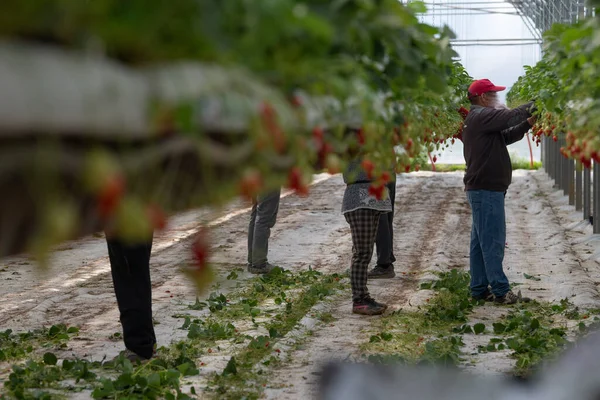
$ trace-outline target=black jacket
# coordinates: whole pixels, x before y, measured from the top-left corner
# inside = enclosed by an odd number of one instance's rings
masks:
[[[511,183],[512,175],[512,167],[507,146],[522,139],[524,135],[531,127],[527,121],[531,114],[533,103],[528,103],[514,109],[496,109],[473,105],[465,121],[462,135],[464,147],[464,156],[466,164],[466,171],[464,179],[465,190],[475,190],[506,191]]]

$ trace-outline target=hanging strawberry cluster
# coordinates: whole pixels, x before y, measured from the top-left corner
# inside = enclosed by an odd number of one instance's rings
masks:
[[[538,146],[545,135],[555,142],[565,143],[560,151],[563,156],[577,160],[586,168],[590,168],[593,162],[599,162],[600,140],[598,133],[600,129],[600,104],[597,100],[600,94],[600,73],[597,67],[600,62],[600,43],[595,39],[600,29],[600,19],[596,16],[581,21],[575,24],[556,24],[544,34],[544,51],[542,60],[534,66],[525,67],[526,72],[511,89],[507,97],[510,106],[513,107],[534,99],[538,110],[538,121],[533,130],[534,140]]]

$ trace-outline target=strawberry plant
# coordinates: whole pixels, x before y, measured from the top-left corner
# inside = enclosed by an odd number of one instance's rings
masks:
[[[118,67],[150,93],[135,110],[147,132],[135,137],[118,122],[118,135],[106,134],[97,139],[91,121],[77,128],[77,147],[70,140],[71,131],[51,130],[56,137],[38,149],[46,156],[25,157],[32,160],[48,160],[32,169],[39,179],[20,178],[29,185],[22,191],[0,187],[1,191],[15,195],[1,204],[24,204],[18,197],[27,193],[30,229],[7,247],[1,242],[2,255],[33,249],[41,259],[55,243],[99,230],[130,241],[147,240],[153,230],[164,228],[169,213],[209,204],[222,203],[240,195],[251,199],[262,190],[285,185],[301,195],[308,194],[311,173],[320,168],[339,173],[358,150],[374,163],[373,173],[384,182],[392,178],[383,171],[407,172],[426,162],[422,154],[431,154],[435,163],[436,152],[454,138],[462,120],[457,110],[466,103],[465,94],[470,78],[462,66],[452,60],[456,55],[449,44],[453,34],[448,28],[437,28],[419,22],[418,15],[425,11],[423,3],[391,0],[364,1],[286,0],[254,3],[243,0],[181,0],[175,5],[159,0],[99,0],[84,5],[69,1],[9,0],[5,8],[10,11],[0,16],[0,38],[31,50],[33,56],[41,52],[32,43],[61,48],[55,57],[100,48],[104,57],[96,57],[100,70]],[[201,233],[192,247],[194,262],[182,268],[201,290],[214,278],[209,263],[208,239]],[[382,183],[371,188],[376,198],[385,195]],[[1,223],[20,224],[0,213]],[[31,170],[20,164],[13,168],[21,174]],[[49,134],[37,126],[33,135]],[[85,75],[87,66],[75,65]],[[1,211],[19,216],[5,206]]]
[[[596,66],[600,60],[600,47],[594,39],[596,33],[600,28],[600,21],[596,16],[573,24],[556,24],[544,34],[544,53],[541,61],[534,66],[525,68],[525,73],[512,88],[507,97],[511,106],[530,100],[536,100],[539,118],[533,130],[534,136],[539,144],[542,136],[550,137],[555,141],[562,137],[567,143],[561,148],[562,155],[579,161],[589,169],[592,161],[600,162],[600,140],[597,134],[600,124],[598,117],[599,105],[596,100],[600,92],[598,71]]]

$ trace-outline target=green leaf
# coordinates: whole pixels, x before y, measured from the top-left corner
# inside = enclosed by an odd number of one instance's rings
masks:
[[[537,277],[530,275],[526,273],[523,273],[524,277],[527,279],[533,280],[536,281],[541,281],[541,279]]]
[[[504,324],[500,323],[493,323],[493,329],[495,334],[500,334],[505,332],[507,327]]]
[[[237,373],[237,368],[235,358],[234,359],[233,355],[227,364],[226,368],[223,371],[222,375],[225,376],[232,375],[236,375]]]
[[[49,365],[56,365],[58,360],[57,361],[57,357],[52,353],[48,353],[50,352],[46,353],[45,353],[43,357],[44,364]]]
[[[226,278],[228,280],[234,280],[238,278],[238,275],[236,271],[235,270],[231,272]]]
[[[79,331],[79,329],[80,328],[76,327],[73,326],[68,328],[67,333],[71,334],[76,333],[80,332]]]
[[[533,319],[531,322],[530,326],[532,330],[535,330],[539,328],[540,327],[540,323],[538,319]]]
[[[521,347],[518,340],[514,338],[510,338],[506,340],[506,344],[509,348],[513,350],[517,350]]]
[[[390,341],[393,337],[394,336],[390,333],[382,332],[380,335],[381,338],[385,341]]]
[[[370,338],[369,342],[372,343],[374,343],[381,342],[381,338],[377,335],[372,335]]]
[[[474,333],[477,334],[483,333],[485,330],[485,325],[482,323],[478,323],[473,326]]]
[[[424,2],[420,1],[410,1],[412,2],[408,2],[407,6],[415,13],[419,14],[423,14],[427,12],[427,8]]]
[[[469,333],[473,333],[472,327],[468,324],[463,324],[462,326],[458,326],[453,328],[453,332],[456,333],[464,333],[462,334]]]
[[[69,360],[63,360],[62,365],[63,370],[68,371],[72,370],[76,363],[76,362]]]
[[[49,337],[53,337],[60,333],[61,329],[58,325],[54,325],[49,329],[48,334]]]

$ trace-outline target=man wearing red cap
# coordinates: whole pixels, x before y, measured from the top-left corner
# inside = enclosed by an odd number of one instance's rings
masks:
[[[466,172],[464,177],[465,189],[472,211],[472,225],[470,251],[471,294],[474,299],[479,300],[494,301],[501,304],[510,304],[530,300],[513,293],[510,289],[509,282],[503,270],[503,261],[506,236],[505,212],[504,207],[505,195],[512,178],[512,167],[507,145],[520,141],[536,120],[532,115],[534,103],[528,103],[512,110],[507,108],[500,103],[497,93],[506,89],[502,86],[496,86],[487,79],[473,81],[468,90],[468,96],[472,106],[465,120],[462,135]]]

